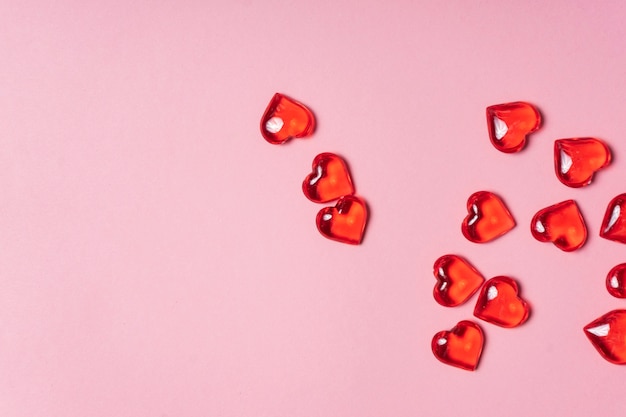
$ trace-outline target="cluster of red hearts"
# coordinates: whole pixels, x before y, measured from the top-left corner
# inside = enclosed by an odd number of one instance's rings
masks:
[[[455,255],[444,255],[435,262],[434,273],[437,280],[433,293],[435,300],[445,307],[458,306],[468,301],[482,286],[474,312],[476,317],[502,327],[516,327],[525,322],[529,315],[529,306],[519,295],[517,282],[510,277],[498,276],[487,281],[467,260]],[[608,146],[600,139],[588,137],[557,139],[554,145],[554,159],[556,176],[566,186],[577,188],[589,186],[596,172],[611,163],[611,153]],[[525,147],[527,136],[541,127],[541,115],[533,105],[523,101],[489,106],[486,113],[489,137],[494,147],[503,153],[516,153]],[[587,240],[587,227],[575,200],[566,200],[540,210],[533,216],[530,227],[534,238],[542,242],[551,242],[562,251],[571,252],[582,247]],[[492,192],[480,191],[469,197],[467,204],[468,216],[463,220],[462,233],[470,241],[480,243],[492,241],[515,227],[515,220],[502,200]],[[467,370],[475,370],[479,362],[485,337],[479,325],[471,320],[463,320],[450,330],[437,333],[432,340],[432,351],[441,362]],[[584,332],[601,356],[613,363],[626,364],[626,310],[613,310],[584,326]],[[626,244],[626,213],[621,209],[626,201],[626,194],[620,194],[609,203],[600,230],[600,237]],[[606,278],[606,286],[611,295],[626,299],[626,262],[611,269]]]
[[[314,158],[312,165],[312,171],[303,181],[302,188],[305,195],[308,199],[316,203],[325,203],[336,201],[335,207],[323,207],[316,216],[316,224],[320,233],[327,238],[344,243],[357,245],[361,243],[366,226],[368,213],[365,201],[355,194],[355,189],[346,163],[340,156],[325,151]],[[315,118],[313,114],[305,105],[282,94],[276,93],[267,107],[261,119],[260,129],[263,137],[271,144],[282,144],[293,138],[303,138],[312,135],[315,129]]]

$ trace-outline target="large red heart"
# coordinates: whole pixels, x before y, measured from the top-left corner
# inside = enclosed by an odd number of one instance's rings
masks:
[[[609,165],[611,160],[611,153],[607,145],[598,139],[594,138],[572,138],[555,140],[554,151],[555,171],[558,178],[565,185],[576,188],[582,187],[591,183],[595,172]]]
[[[607,239],[623,243],[626,243],[626,194],[620,194],[611,200],[607,208],[600,230],[600,236]]]
[[[512,153],[520,151],[525,145],[527,135],[537,130],[541,124],[541,116],[538,110],[530,104],[525,102],[513,102],[504,104],[494,105],[487,108],[487,122],[490,139],[495,148],[506,153]]]
[[[465,237],[472,242],[483,243],[490,241],[504,234],[510,230],[515,226],[515,221],[507,208],[500,198],[491,192],[484,191],[480,191],[471,195],[467,202],[467,207],[468,215],[464,220],[462,226],[462,232]]]
[[[564,251],[568,252],[576,250],[583,246],[587,237],[587,229],[581,213],[576,203],[572,200],[568,200],[545,208],[536,213],[531,222],[531,232],[534,238],[542,242],[552,242],[555,246]]]
[[[261,120],[260,129],[263,136],[267,141],[273,144],[281,144],[292,138],[301,138],[306,137],[312,134],[315,128],[315,118],[313,114],[305,105],[279,93],[276,93],[268,105]]]
[[[349,244],[360,244],[363,236],[368,214],[365,202],[361,199],[355,196],[345,196],[340,198],[334,207],[328,207],[324,208],[318,212],[316,220],[317,226],[321,234],[330,239]]]
[[[456,255],[444,255],[436,260],[434,264],[434,276],[438,280],[433,290],[433,294],[436,301],[443,306],[451,307],[460,305],[466,302],[480,287],[484,281],[484,277],[468,262],[464,259]]]
[[[312,166],[312,172],[304,180],[302,186],[305,196],[313,202],[323,203],[338,199],[340,197],[354,194],[354,189],[350,175],[344,160],[340,157],[332,153],[321,153],[314,158]]]
[[[603,358],[610,362],[617,364],[626,364],[626,310],[613,310],[593,321],[584,327],[584,332],[593,345]]]
[[[481,355],[484,342],[484,338],[483,333],[479,325],[471,321],[464,320],[460,322],[449,331],[443,331],[439,332],[433,337],[431,345],[433,353],[437,359],[446,364],[468,370],[472,371],[476,369]]]
[[[474,312],[475,316],[481,319],[499,326],[508,328],[518,326],[526,321],[529,315],[529,307],[527,303],[518,296],[518,284],[512,279],[505,276],[498,276],[487,281],[484,285],[479,296]]]

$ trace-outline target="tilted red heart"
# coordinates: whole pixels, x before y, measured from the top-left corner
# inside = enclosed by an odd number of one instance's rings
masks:
[[[316,220],[317,226],[320,233],[329,239],[349,244],[360,244],[362,240],[368,216],[366,204],[363,200],[355,196],[345,196],[340,198],[334,207],[328,207],[324,208],[318,212]]]
[[[620,194],[611,200],[607,208],[600,230],[600,236],[606,239],[624,243],[626,243],[626,194]]]
[[[437,359],[446,364],[468,370],[472,371],[476,369],[481,355],[484,343],[484,338],[482,330],[479,325],[471,321],[465,320],[460,322],[449,331],[443,331],[439,332],[433,337],[431,345],[433,353]]]
[[[464,220],[462,226],[462,233],[468,240],[478,243],[484,243],[492,240],[506,233],[515,226],[515,221],[508,209],[499,197],[490,192],[484,191],[480,191],[471,195],[467,202],[467,207],[468,215]]]
[[[276,93],[268,105],[261,120],[260,129],[263,136],[267,141],[273,144],[281,144],[292,138],[303,138],[311,135],[315,128],[315,118],[312,112],[303,104],[279,93]]]
[[[608,273],[605,282],[606,287],[609,293],[613,296],[617,298],[626,298],[626,263],[622,263],[612,268]]]
[[[531,232],[534,238],[541,242],[552,242],[555,246],[564,251],[568,252],[576,250],[583,246],[587,237],[587,229],[581,213],[574,200],[568,200],[545,208],[536,213],[531,222]]]
[[[505,276],[498,276],[486,281],[481,290],[477,303],[474,310],[474,315],[481,319],[496,325],[509,328],[518,326],[525,322],[528,318],[530,309],[526,301],[519,297],[519,293],[518,286],[515,280]]]
[[[433,294],[436,301],[443,306],[451,307],[460,305],[464,303],[475,293],[476,293],[484,281],[484,277],[468,262],[459,256],[455,255],[444,255],[436,260],[434,264],[434,276],[438,280],[433,290]]]
[[[312,166],[312,173],[307,176],[303,182],[302,186],[305,196],[310,200],[317,203],[323,203],[335,200],[342,196],[354,194],[354,189],[348,169],[344,160],[339,156],[332,153],[321,153],[314,158]]]
[[[499,150],[506,153],[511,153],[518,152],[525,146],[527,135],[539,129],[541,122],[541,116],[538,110],[531,104],[524,102],[514,102],[504,104],[494,105],[487,108],[487,122],[490,139],[494,147]]]
[[[610,362],[617,364],[626,364],[626,310],[617,309],[607,313],[593,321],[584,327],[585,334],[593,345],[603,358]]]
[[[611,161],[611,153],[607,145],[599,139],[593,138],[572,138],[555,140],[554,151],[555,171],[558,178],[565,185],[576,188],[582,187],[590,184],[595,173],[599,170],[609,165]]]

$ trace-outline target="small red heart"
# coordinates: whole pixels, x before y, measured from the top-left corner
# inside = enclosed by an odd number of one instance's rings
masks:
[[[617,298],[626,298],[626,263],[622,263],[612,268],[607,275],[606,280],[606,287],[609,293],[613,296]]]
[[[600,230],[600,236],[606,239],[624,243],[626,243],[626,194],[620,194],[611,200],[607,208]]]
[[[603,358],[610,362],[617,364],[626,364],[626,310],[613,310],[593,321],[584,327],[584,332],[595,348]]]
[[[316,220],[317,226],[321,234],[330,239],[349,244],[360,244],[362,240],[367,219],[367,208],[365,202],[361,199],[355,196],[345,196],[340,198],[334,207],[328,207],[324,208],[318,212]]]
[[[484,285],[479,296],[474,312],[475,316],[481,319],[496,325],[509,328],[518,326],[525,322],[529,315],[529,307],[527,303],[518,296],[518,286],[515,280],[505,276],[498,276],[487,281]]]
[[[346,165],[342,158],[332,153],[321,153],[314,158],[312,166],[312,173],[307,176],[303,182],[302,186],[305,196],[310,200],[317,203],[323,203],[335,200],[342,196],[354,194],[354,189],[350,175]]]
[[[465,320],[460,322],[449,331],[443,331],[439,332],[433,337],[431,345],[433,353],[437,359],[446,364],[468,370],[472,371],[476,369],[482,352],[484,342],[484,338],[482,330],[479,325],[471,321]]]
[[[474,193],[470,196],[467,202],[467,207],[468,215],[464,220],[462,226],[462,233],[468,240],[478,243],[484,243],[492,240],[504,234],[510,230],[515,226],[515,221],[507,208],[500,198],[491,192],[483,191]]]
[[[511,102],[513,103],[500,104],[487,107],[487,122],[490,139],[494,147],[499,150],[506,153],[514,153],[520,151],[525,145],[527,135],[537,130],[541,124],[541,116],[538,110],[530,104],[525,102]]]
[[[315,128],[315,118],[312,112],[303,104],[279,93],[276,93],[268,105],[261,120],[260,129],[263,136],[267,141],[273,144],[281,144],[292,138],[303,138],[311,135]]]
[[[440,304],[447,307],[451,307],[460,305],[464,303],[475,293],[476,293],[484,281],[484,277],[468,262],[464,259],[456,255],[444,255],[435,261],[434,266],[434,275],[437,280],[433,293],[435,300]]]
[[[583,246],[587,237],[587,229],[581,213],[576,203],[572,200],[568,200],[545,208],[536,213],[531,222],[531,232],[534,238],[541,242],[552,242],[555,246],[564,251],[568,252],[576,250]]]
[[[558,178],[565,185],[576,188],[582,187],[591,183],[595,172],[609,165],[611,161],[611,153],[607,145],[603,142],[595,138],[572,138],[555,140],[554,151],[555,171]]]

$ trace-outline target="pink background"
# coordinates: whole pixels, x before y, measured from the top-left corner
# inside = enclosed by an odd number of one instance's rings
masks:
[[[622,2],[562,1],[558,2],[262,1],[25,1],[0,1],[0,375],[0,416],[396,416],[469,415],[618,416],[624,408],[625,368],[603,361],[583,334],[582,326],[613,308],[626,308],[626,301],[610,297],[603,284],[608,270],[626,259],[625,246],[597,237],[609,199],[626,191],[626,116],[625,8]],[[517,279],[533,308],[530,320],[518,329],[504,329],[481,321],[487,340],[478,371],[472,373],[440,364],[429,351],[432,335],[472,316],[474,299],[465,306],[446,309],[433,301],[433,261],[447,252],[465,256],[487,277],[506,274]],[[359,194],[369,202],[371,216],[363,245],[355,247],[326,240],[315,230],[314,217],[322,207],[307,200],[299,188],[316,153],[337,152],[347,159]],[[552,168],[554,139],[589,135],[605,139],[614,152],[614,163],[588,188],[571,190],[557,181]],[[521,154],[508,155],[496,151],[488,141],[484,112],[487,105],[518,100],[530,101],[540,107],[546,122]],[[537,210],[569,198],[576,199],[588,223],[589,239],[585,248],[570,254],[531,238],[528,223]],[[303,101],[316,113],[319,127],[312,138],[274,147],[261,139],[258,124],[266,105],[277,90]],[[468,195],[484,188],[504,197],[519,226],[500,239],[485,245],[470,244],[459,232]]]

